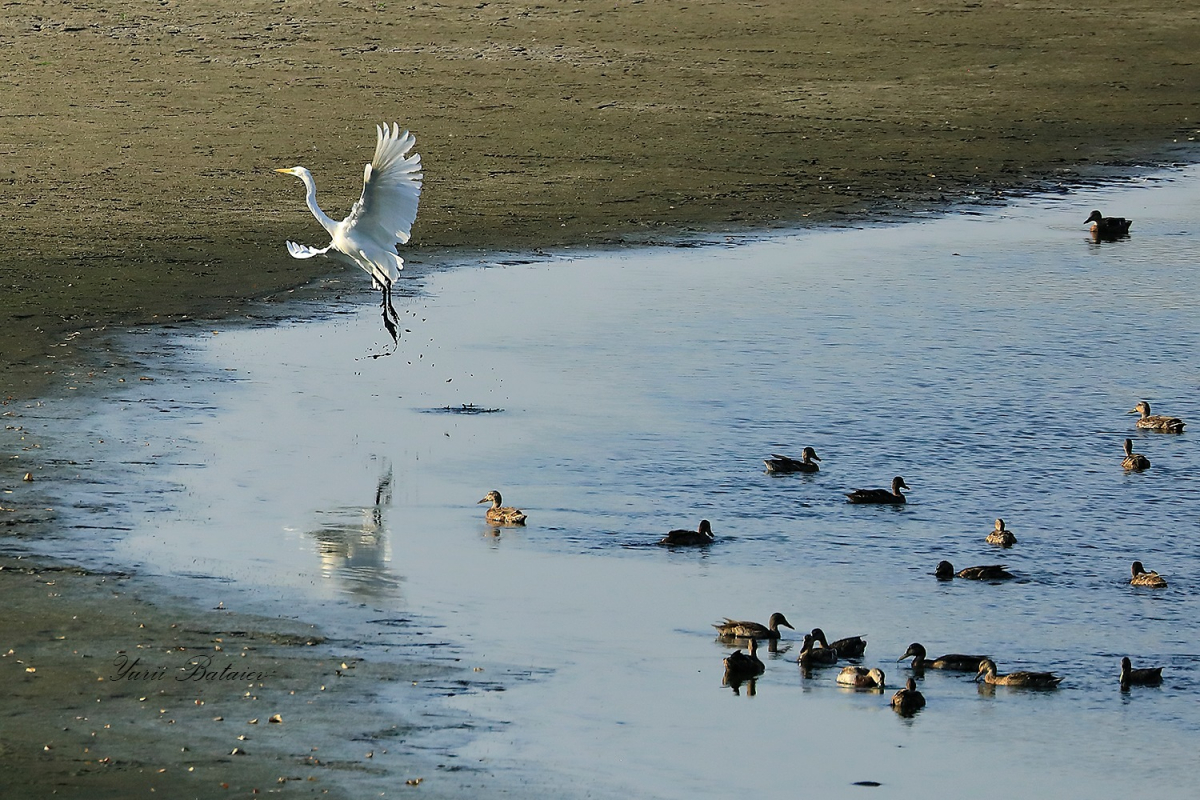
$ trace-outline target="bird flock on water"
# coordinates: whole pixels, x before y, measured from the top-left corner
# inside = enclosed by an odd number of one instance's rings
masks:
[[[914,641],[896,662],[911,658],[911,676],[891,697],[890,706],[901,715],[913,715],[927,704],[915,681],[928,669],[974,673],[976,681],[987,685],[1043,690],[1056,689],[1064,678],[1050,671],[1018,671],[1001,673],[991,655],[950,653],[930,659],[924,646]],[[774,653],[782,636],[781,628],[795,629],[782,612],[773,613],[766,623],[728,618],[714,625],[719,640],[727,644],[746,644],[725,657],[723,682],[737,692],[744,683],[753,695],[755,681],[767,668],[759,654],[759,641],[765,641]],[[843,664],[835,679],[836,684],[855,690],[882,692],[888,687],[884,669],[842,662],[863,660],[867,644],[864,636],[852,636],[829,642],[820,627],[804,634],[797,662],[807,677],[814,670]],[[956,570],[949,561],[940,561],[933,573],[938,580],[968,579],[995,583],[1017,577],[1002,564],[978,565]],[[849,504],[901,505],[908,502],[902,490],[910,489],[902,477],[896,475],[889,488],[856,489],[845,495]],[[764,461],[767,474],[818,473],[820,459],[812,447],[804,447],[800,460],[776,453]],[[710,521],[704,518],[696,530],[680,529],[669,531],[657,544],[672,547],[706,546],[716,541]],[[1151,414],[1149,402],[1143,400],[1130,412],[1140,415],[1135,427],[1149,432],[1182,433],[1186,424],[1179,418]],[[485,518],[490,525],[526,525],[527,514],[516,508],[502,506],[501,494],[493,489],[479,503],[492,502]],[[1134,668],[1129,657],[1123,657],[1118,682],[1123,691],[1134,685],[1155,685],[1162,681],[1162,667]],[[1130,586],[1165,589],[1167,581],[1156,572],[1146,570],[1141,561],[1132,562]],[[1017,537],[999,517],[985,539],[986,543],[1008,549],[1017,544]],[[1132,452],[1132,441],[1126,438],[1124,468],[1133,473],[1150,467],[1145,457]]]
[[[376,126],[376,146],[372,160],[365,166],[362,194],[345,218],[337,222],[320,210],[313,175],[303,166],[275,170],[301,179],[305,186],[307,207],[330,236],[330,244],[320,249],[288,241],[287,250],[295,258],[330,257],[365,270],[380,293],[383,323],[395,346],[399,339],[398,316],[392,300],[392,289],[404,265],[395,245],[408,243],[417,213],[423,178],[420,154],[411,153],[416,138],[394,123]],[[1020,671],[1001,674],[991,656],[948,654],[929,660],[922,644],[913,642],[897,661],[911,658],[912,677],[891,698],[892,709],[909,716],[927,704],[915,681],[926,669],[974,672],[977,680],[990,685],[1043,689],[1055,689],[1063,679],[1051,672]],[[773,649],[781,637],[780,626],[794,629],[781,612],[772,614],[767,624],[727,618],[714,626],[721,641],[747,642],[746,653],[739,648],[724,659],[725,683],[736,690],[745,681],[752,683],[766,668],[758,653],[758,642],[765,639]],[[797,661],[804,672],[863,658],[867,643],[861,635],[828,642],[820,627],[805,634]],[[973,566],[957,570],[947,561],[941,561],[933,573],[940,580],[966,579],[996,582],[1016,577],[1002,564]],[[850,689],[883,692],[887,682],[882,668],[853,664],[842,667],[835,682]],[[911,490],[902,477],[895,476],[889,488],[856,489],[845,496],[850,504],[902,505],[908,501],[901,490]],[[764,461],[767,473],[818,473],[820,459],[812,447],[803,448],[800,460],[776,453]],[[492,526],[525,526],[528,515],[515,507],[504,506],[500,492],[492,489],[478,503],[489,503],[484,519]],[[1135,427],[1148,432],[1182,433],[1186,424],[1179,418],[1152,414],[1149,402],[1141,401],[1129,413],[1140,415]],[[706,546],[716,540],[709,520],[701,520],[696,530],[681,529],[669,531],[658,543],[670,547]],[[1097,241],[1128,237],[1132,221],[1118,217],[1105,217],[1096,209],[1085,221]],[[1155,685],[1162,681],[1162,667],[1134,668],[1128,656],[1121,660],[1119,683],[1123,690],[1135,684]],[[1130,585],[1165,589],[1165,578],[1134,561]],[[1123,469],[1138,473],[1152,466],[1145,455],[1133,452],[1131,438],[1124,441]],[[1018,542],[1000,518],[985,541],[1007,549]]]

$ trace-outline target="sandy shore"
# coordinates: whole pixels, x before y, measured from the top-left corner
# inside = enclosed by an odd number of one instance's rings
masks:
[[[254,0],[197,4],[133,0],[116,7],[10,2],[0,22],[4,101],[0,122],[0,172],[8,246],[0,255],[0,344],[5,396],[29,397],[52,389],[99,330],[149,321],[226,315],[323,274],[330,262],[292,260],[281,245],[286,237],[317,245],[322,234],[304,206],[300,183],[270,170],[299,163],[315,172],[325,210],[339,218],[356,198],[378,121],[395,120],[415,131],[425,163],[426,187],[409,257],[420,260],[450,248],[490,250],[651,241],[695,230],[758,228],[893,214],[972,196],[990,200],[1010,191],[1110,174],[1111,166],[1160,159],[1197,135],[1199,8],[1184,2],[919,3],[657,2],[582,0],[531,5],[452,0],[411,5]],[[318,794],[338,782],[297,748],[346,746],[344,720],[299,707],[342,679],[341,661],[312,655],[305,632],[258,620],[248,638],[232,637],[225,612],[181,612],[139,600],[133,579],[6,560],[0,582],[12,609],[0,665],[12,698],[0,727],[4,783],[31,795],[122,797],[156,788],[170,796],[227,796],[219,786]],[[189,683],[155,678],[152,692],[112,679],[115,659],[142,649],[175,671],[193,654],[224,654],[273,674],[247,697],[245,685],[192,691]],[[377,769],[394,782],[410,762],[365,761],[370,743],[332,759],[349,771]],[[4,519],[17,527],[44,524],[19,508]]]
[[[357,196],[378,120],[398,120],[417,134],[427,182],[411,255],[445,247],[516,248],[638,240],[699,228],[757,227],[889,212],[1052,181],[1069,181],[1099,165],[1160,157],[1173,141],[1195,137],[1200,9],[1186,2],[919,3],[641,2],[585,0],[529,6],[458,0],[413,5],[255,0],[196,4],[135,0],[116,7],[15,2],[0,21],[5,101],[0,127],[7,246],[0,258],[0,357],[5,363],[5,393],[29,394],[78,342],[66,337],[102,326],[231,312],[244,303],[311,279],[330,263],[293,261],[281,246],[287,236],[317,244],[322,234],[304,207],[300,183],[269,170],[301,163],[314,171],[326,210],[339,218]]]

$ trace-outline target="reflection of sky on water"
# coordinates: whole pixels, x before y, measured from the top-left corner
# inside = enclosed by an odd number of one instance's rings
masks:
[[[96,423],[174,488],[141,502],[154,506],[116,546],[119,557],[162,575],[219,575],[217,594],[241,592],[246,604],[315,619],[351,641],[375,637],[382,621],[421,615],[473,660],[522,665],[539,680],[505,692],[460,695],[451,702],[474,714],[515,723],[501,736],[480,736],[461,756],[491,764],[528,759],[602,795],[725,797],[748,788],[728,763],[790,764],[755,777],[763,796],[840,792],[856,780],[880,780],[894,796],[919,796],[953,784],[981,798],[1127,793],[1145,779],[1186,786],[1199,724],[1200,658],[1194,499],[1200,460],[1193,438],[1133,434],[1155,466],[1142,476],[1123,475],[1120,448],[1137,398],[1200,424],[1196,387],[1196,169],[1183,181],[1076,197],[1034,198],[1018,206],[886,229],[823,231],[701,250],[622,251],[555,263],[426,273],[427,293],[402,309],[409,332],[394,356],[372,360],[378,326],[373,307],[318,322],[194,336]],[[709,625],[724,616],[764,620],[779,609],[800,628],[868,636],[867,666],[882,666],[897,687],[908,671],[893,661],[914,640],[932,651],[991,652],[1003,669],[1054,669],[1069,677],[1057,693],[981,689],[960,674],[926,674],[920,684],[930,705],[910,721],[892,714],[884,696],[838,690],[832,670],[799,671],[791,631],[776,653],[759,651],[767,670],[736,697],[721,683],[723,647]],[[1169,664],[1163,688],[1120,695],[1114,681],[1122,650]],[[1004,561],[1024,579],[1001,586],[932,580],[933,565],[944,557],[959,566]],[[843,490],[884,485],[898,473],[913,487],[906,508],[848,507]],[[1137,219],[1131,240],[1092,244],[1081,221],[1094,206]],[[765,476],[760,458],[807,445],[823,457],[820,474]],[[530,516],[527,528],[489,529],[475,500],[493,487]],[[709,517],[718,540],[702,552],[653,545],[666,530],[693,526]],[[1163,594],[1131,593],[1125,583],[1132,554],[1175,580]],[[1020,541],[1001,557],[982,541],[1000,515]],[[503,411],[485,414],[429,413],[466,404]]]
[[[368,507],[350,507],[316,512],[321,525],[310,531],[317,545],[317,551],[324,575],[341,583],[350,593],[367,597],[393,595],[399,590],[400,578],[392,572],[390,550],[388,546],[385,517],[392,500],[392,469],[386,459],[380,459],[380,467],[383,472],[376,485],[374,503]]]

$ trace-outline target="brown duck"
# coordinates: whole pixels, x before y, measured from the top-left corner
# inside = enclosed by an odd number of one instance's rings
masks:
[[[840,658],[861,658],[865,652],[866,644],[864,636],[856,636],[839,639],[831,643],[827,641],[825,633],[819,628],[814,628],[811,632],[814,641],[820,643],[822,647],[834,649]]]
[[[1142,668],[1132,669],[1131,659],[1124,656],[1121,661],[1120,682],[1121,689],[1126,690],[1132,685],[1159,685],[1162,681],[1162,667]]]
[[[1167,588],[1167,582],[1155,571],[1146,571],[1141,561],[1134,561],[1131,566],[1132,577],[1129,585],[1156,588]]]
[[[758,676],[764,672],[765,666],[757,656],[757,642],[754,638],[749,640],[748,654],[738,650],[726,657],[723,662],[725,669],[725,683],[730,684],[740,682]]]
[[[861,504],[906,504],[906,498],[901,492],[901,488],[911,490],[902,477],[898,476],[892,479],[891,490],[879,489],[857,489],[851,493],[846,494],[850,503]]]
[[[1127,471],[1142,471],[1149,468],[1152,465],[1148,458],[1141,454],[1132,452],[1132,439],[1124,439],[1124,446],[1125,457],[1122,462],[1123,468]]]
[[[897,661],[902,661],[906,658],[913,657],[912,666],[913,670],[933,669],[968,672],[978,672],[979,663],[988,657],[983,655],[946,654],[934,659],[926,658],[926,650],[922,644],[913,642]]]
[[[816,454],[812,447],[805,447],[802,452],[802,460],[797,460],[784,455],[772,454],[771,458],[764,461],[767,472],[776,473],[814,473],[820,471],[817,462],[821,460]]]
[[[1051,672],[1034,672],[1020,671],[1007,674],[999,674],[993,660],[984,658],[980,663],[975,681],[983,680],[988,684],[1014,687],[1033,688],[1056,688],[1063,679]]]
[[[935,575],[940,580],[949,580],[955,577],[967,579],[987,581],[995,581],[1011,579],[1016,576],[1006,570],[1006,565],[985,565],[969,567],[955,572],[951,563],[947,561],[940,561],[935,570]]]
[[[1180,433],[1184,431],[1185,423],[1179,418],[1160,415],[1152,415],[1149,402],[1141,400],[1129,414],[1139,414],[1140,418],[1136,421],[1135,426],[1139,429],[1158,432],[1175,433]]]
[[[491,490],[477,504],[491,502],[492,506],[487,509],[485,516],[486,521],[495,525],[512,525],[521,526],[525,525],[527,517],[522,511],[514,507],[502,506],[502,498],[500,492],[496,490]]]
[[[719,637],[728,638],[739,638],[773,640],[780,638],[779,626],[783,626],[795,630],[782,613],[776,612],[771,615],[767,626],[751,621],[739,621],[725,618],[723,623],[712,625],[717,629]]]
[[[1004,520],[998,518],[995,522],[995,527],[987,536],[985,540],[987,543],[1004,547],[1010,547],[1017,542],[1015,535],[1005,527]]]
[[[694,531],[684,529],[672,530],[658,542],[662,545],[707,545],[715,541],[710,522],[706,520],[701,520],[698,529]]]
[[[798,662],[803,669],[820,666],[830,666],[836,663],[838,659],[838,653],[834,648],[815,647],[816,642],[811,634],[805,634],[801,651],[798,658]]]
[[[909,677],[904,688],[896,692],[891,699],[891,707],[902,715],[910,715],[925,706],[926,702],[921,692],[917,690],[915,679]]]

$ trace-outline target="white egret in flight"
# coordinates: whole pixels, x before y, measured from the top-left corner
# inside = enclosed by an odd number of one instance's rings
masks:
[[[315,183],[309,170],[301,166],[275,171],[300,177],[307,189],[306,203],[311,212],[331,236],[331,243],[323,249],[311,248],[291,241],[287,242],[288,251],[295,258],[304,259],[325,255],[359,267],[371,275],[374,287],[382,292],[382,311],[385,326],[394,342],[398,342],[398,316],[392,304],[391,289],[404,264],[396,249],[396,243],[407,243],[416,217],[423,178],[419,153],[408,156],[416,138],[394,124],[377,126],[377,145],[371,162],[365,166],[363,193],[342,222],[335,221],[325,214],[317,204]]]

